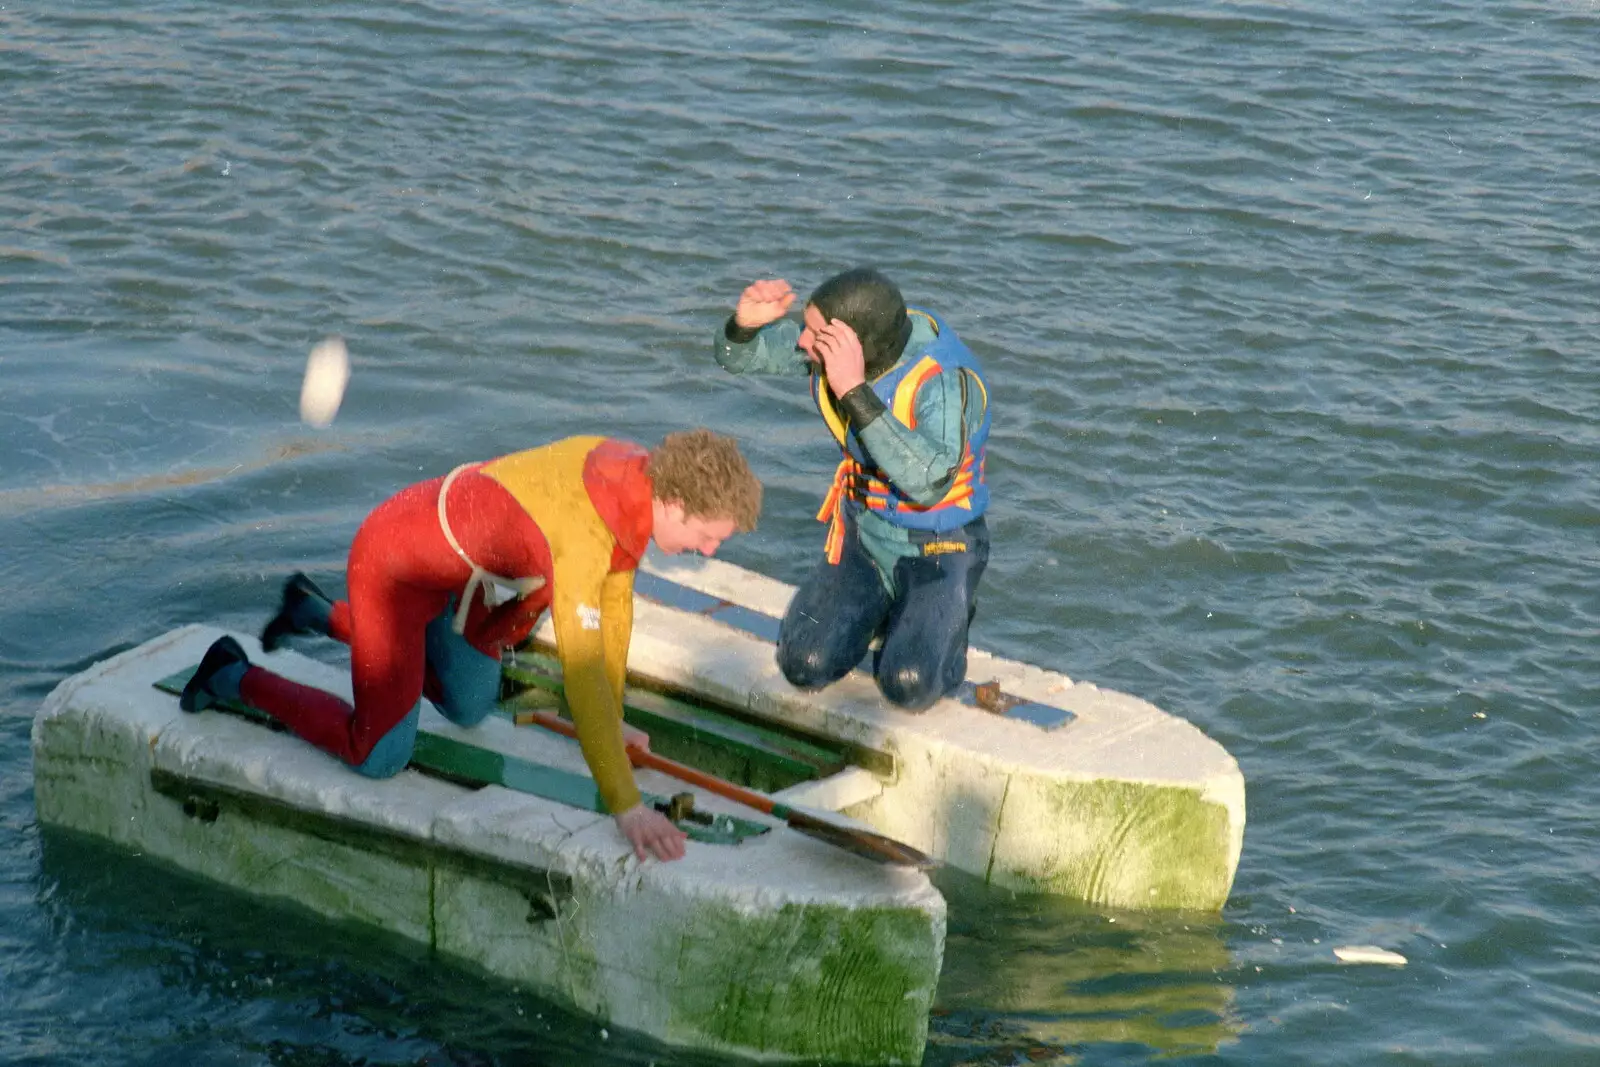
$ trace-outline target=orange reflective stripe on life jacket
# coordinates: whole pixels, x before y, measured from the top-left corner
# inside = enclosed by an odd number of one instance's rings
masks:
[[[838,564],[842,556],[844,533],[843,503],[850,490],[850,485],[858,475],[861,467],[847,453],[836,469],[832,483],[816,518],[829,524],[824,546],[826,558],[830,564]]]
[[[896,419],[909,428],[914,430],[917,426],[917,420],[915,406],[918,391],[925,382],[939,374],[941,367],[930,355],[924,355],[903,378],[896,388],[891,409]]]
[[[961,375],[962,405],[961,418],[966,419],[968,387],[975,385],[981,418],[979,428],[964,434],[962,453],[950,485],[938,501],[926,505],[915,503],[898,490],[876,469],[829,389],[824,374],[812,375],[812,396],[827,427],[844,454],[816,518],[829,524],[826,546],[828,560],[837,563],[841,557],[844,535],[843,509],[846,499],[853,499],[894,525],[912,529],[941,531],[963,526],[985,510],[989,499],[985,473],[986,444],[989,430],[988,391],[975,356],[939,318],[917,308],[907,312],[923,316],[933,325],[937,337],[919,352],[868,383],[894,421],[914,432],[918,427],[917,402],[922,388],[947,370]]]

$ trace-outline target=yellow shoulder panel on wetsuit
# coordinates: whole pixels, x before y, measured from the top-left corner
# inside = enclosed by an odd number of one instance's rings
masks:
[[[483,465],[481,472],[503,485],[530,515],[546,537],[552,555],[551,613],[568,701],[583,752],[609,811],[616,815],[640,802],[622,737],[622,687],[632,623],[632,571],[607,577],[616,540],[590,500],[583,478],[585,459],[606,438],[584,435],[506,456]]]

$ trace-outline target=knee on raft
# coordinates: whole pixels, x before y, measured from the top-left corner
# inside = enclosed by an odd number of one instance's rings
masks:
[[[379,738],[360,762],[353,765],[353,769],[365,777],[376,779],[390,778],[400,773],[409,763],[414,752],[420,717],[420,701],[403,719]]]
[[[930,673],[918,665],[903,665],[880,670],[877,676],[879,690],[888,701],[903,710],[914,712],[924,711],[943,695],[943,691],[933,680]]]
[[[820,689],[837,680],[846,672],[838,672],[829,661],[823,649],[815,646],[798,649],[792,645],[780,642],[777,651],[777,660],[780,671],[790,684],[802,690],[813,691]]]

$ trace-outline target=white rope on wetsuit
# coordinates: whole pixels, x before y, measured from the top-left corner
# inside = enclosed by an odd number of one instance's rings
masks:
[[[518,600],[545,586],[545,577],[537,575],[519,579],[506,578],[488,571],[470,558],[462,548],[453,534],[447,518],[447,494],[456,477],[472,464],[464,464],[455,468],[445,477],[438,495],[438,516],[441,530],[449,545],[472,571],[463,591],[452,624],[453,633],[463,634],[469,611],[475,595],[481,589],[486,607],[491,609],[515,595]],[[505,596],[501,596],[501,587],[509,591]]]

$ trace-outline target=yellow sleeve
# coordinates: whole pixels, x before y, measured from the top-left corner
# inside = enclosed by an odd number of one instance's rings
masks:
[[[634,597],[633,590],[635,571],[608,573],[604,580],[601,596],[602,635],[607,678],[620,715],[623,709],[627,666],[633,620]]]
[[[563,673],[565,692],[582,751],[608,810],[616,815],[640,803],[641,797],[633,778],[622,735],[621,696],[632,617],[631,573],[608,575],[612,543],[576,537],[554,561],[551,613]],[[621,617],[619,586],[627,592],[626,617]]]

